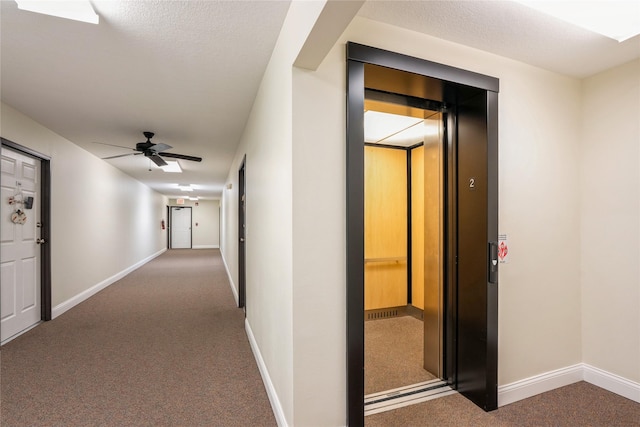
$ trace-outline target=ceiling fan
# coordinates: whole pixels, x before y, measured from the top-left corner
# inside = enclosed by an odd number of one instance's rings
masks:
[[[163,143],[155,144],[150,141],[154,134],[153,132],[146,131],[142,133],[148,139],[144,142],[137,143],[135,148],[131,149],[137,152],[105,157],[101,159],[111,159],[133,155],[140,155],[142,154],[147,157],[159,167],[168,165],[162,157],[180,159],[200,162],[203,158],[192,156],[165,152],[173,147]],[[128,149],[130,148],[117,145],[96,142],[96,143]]]

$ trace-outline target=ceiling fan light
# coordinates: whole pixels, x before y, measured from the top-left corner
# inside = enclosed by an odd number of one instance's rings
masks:
[[[166,161],[167,165],[163,166],[161,166],[161,168],[164,172],[175,173],[182,173],[182,169],[177,161]]]
[[[32,12],[94,24],[99,24],[99,17],[95,12],[91,4],[88,0],[50,0],[46,1],[42,0],[15,0],[19,9]]]

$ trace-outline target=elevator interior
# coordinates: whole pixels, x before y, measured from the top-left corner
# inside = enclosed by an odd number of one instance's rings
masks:
[[[442,377],[442,263],[443,239],[442,148],[443,123],[442,112],[409,106],[404,97],[368,90],[365,99],[365,178],[364,241],[365,253],[364,280],[365,334],[365,394],[376,393]]]

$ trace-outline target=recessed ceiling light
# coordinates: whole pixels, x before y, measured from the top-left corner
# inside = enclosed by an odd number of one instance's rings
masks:
[[[615,0],[563,1],[515,0],[520,3],[537,10],[593,32],[603,35],[621,42],[640,34],[640,2],[636,0]]]
[[[164,172],[175,173],[182,173],[182,169],[177,161],[166,161],[167,165],[163,166],[161,166],[161,168]]]
[[[428,135],[437,135],[439,130],[437,125],[429,124],[423,119],[414,117],[369,110],[365,112],[365,142],[370,143],[375,143],[398,146],[409,147],[423,142]]]
[[[424,119],[369,110],[365,112],[364,119],[365,142],[379,142],[415,125],[423,122]]]
[[[88,0],[15,0],[19,9],[32,12],[68,19],[95,24],[99,24],[99,17],[95,12],[91,4]]]
[[[181,191],[190,192],[194,191],[194,190],[191,185],[178,184],[178,186]]]

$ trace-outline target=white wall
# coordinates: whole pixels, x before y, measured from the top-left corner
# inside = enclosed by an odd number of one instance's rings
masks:
[[[304,281],[305,269],[294,268],[298,254],[294,251],[305,250],[305,245],[294,244],[294,234],[302,231],[296,226],[293,214],[300,206],[292,206],[294,188],[297,184],[293,178],[295,162],[293,158],[295,148],[292,139],[295,118],[295,101],[292,90],[292,65],[324,6],[324,2],[293,2],[267,69],[228,178],[232,188],[224,191],[222,200],[223,226],[221,246],[233,282],[237,283],[237,243],[238,171],[242,159],[246,154],[247,321],[256,341],[274,391],[277,395],[276,412],[279,422],[297,426],[314,425],[342,425],[345,419],[344,409],[344,376],[336,388],[333,379],[336,374],[331,372],[327,383],[321,377],[327,374],[326,368],[335,369],[335,363],[344,363],[344,352],[335,358],[335,348],[325,351],[319,347],[325,342],[320,338],[317,349],[332,357],[311,367],[316,383],[310,382],[308,377],[293,374],[306,369],[307,344],[322,327],[320,318],[314,319],[313,325],[295,322],[300,310],[314,310],[313,300],[303,307],[295,307],[294,301],[313,297],[305,286],[299,287],[297,281]],[[324,333],[334,334],[334,325],[344,325],[341,315],[328,319],[331,326]],[[335,295],[328,293],[320,303],[320,307]],[[304,236],[295,236],[296,243],[304,240]],[[344,263],[344,257],[339,257],[331,259]],[[334,218],[339,217],[341,212],[331,212]],[[318,354],[309,359],[317,363]]]
[[[196,201],[186,200],[183,205],[178,205],[175,199],[169,199],[169,206],[192,206],[192,249],[220,248],[220,200],[199,200],[196,207]]]
[[[586,79],[583,83],[581,170],[581,253],[583,362],[639,383],[640,381],[640,59],[627,64]]]
[[[293,382],[293,349],[292,214],[292,69],[291,65],[322,7],[322,2],[297,3],[293,2],[264,76],[227,180],[232,190],[224,190],[222,202],[223,222],[222,251],[233,281],[237,288],[238,196],[238,171],[242,160],[246,154],[245,178],[246,182],[246,302],[247,324],[258,346],[259,356],[266,367],[268,378],[278,401],[273,402],[279,421],[292,425],[305,425],[298,422],[293,400],[298,397]]]
[[[57,306],[63,306],[87,291],[140,262],[162,252],[166,247],[166,234],[161,229],[161,220],[165,218],[167,199],[139,182],[44,127],[4,103],[1,106],[1,137],[51,157],[51,222],[52,303],[55,315]]]

